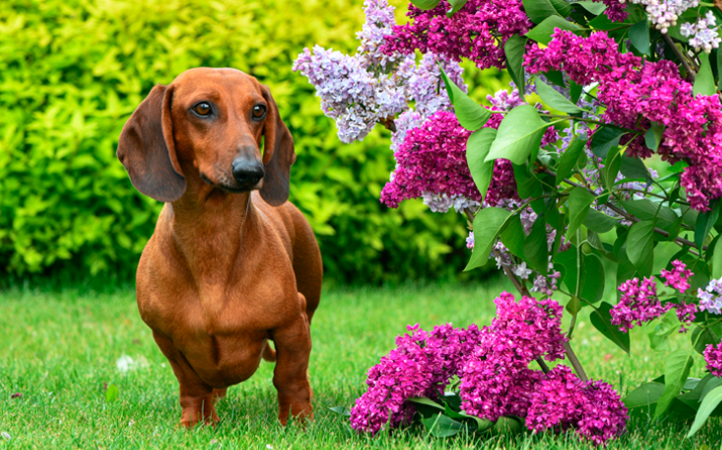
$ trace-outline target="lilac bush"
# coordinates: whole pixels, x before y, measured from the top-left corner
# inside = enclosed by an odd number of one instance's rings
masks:
[[[496,299],[497,313],[489,326],[455,329],[449,324],[427,333],[416,326],[398,340],[396,348],[368,373],[368,391],[358,399],[350,420],[355,430],[369,432],[420,422],[435,434],[439,415],[453,425],[437,435],[450,435],[462,429],[492,433],[512,422],[533,432],[573,433],[597,446],[623,435],[628,417],[653,403],[655,418],[669,416],[675,399],[722,375],[722,105],[719,90],[720,6],[695,0],[597,0],[593,3],[550,2],[546,0],[412,0],[405,24],[395,24],[393,8],[384,0],[365,1],[366,18],[356,55],[346,55],[318,47],[301,53],[294,67],[314,85],[325,113],[336,121],[342,142],[362,139],[378,123],[391,131],[390,147],[397,164],[379,195],[381,202],[394,209],[405,200],[420,199],[435,213],[453,210],[464,215],[469,231],[465,246],[472,251],[467,271],[492,261],[511,280],[521,297],[504,292]],[[649,325],[649,346],[657,351],[676,330],[689,337],[689,346],[671,352],[665,364],[664,390],[643,385],[621,397],[609,383],[589,378],[573,349],[574,330],[584,312],[595,329],[629,355],[632,328]],[[513,81],[482,104],[470,97],[459,63],[465,59],[481,70],[492,67],[506,71]],[[681,400],[690,407],[678,419],[695,419],[688,435],[696,433],[722,399],[722,386],[710,384],[696,404]],[[703,379],[689,378],[695,352],[704,356],[707,374]],[[658,244],[678,247],[678,251],[660,267]],[[568,330],[561,331],[562,316],[567,316]],[[606,301],[619,291],[618,301]]]

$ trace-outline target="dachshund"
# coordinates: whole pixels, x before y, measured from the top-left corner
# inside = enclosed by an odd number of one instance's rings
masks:
[[[213,402],[224,396],[228,387],[250,378],[262,360],[275,361],[273,383],[277,391],[280,422],[285,426],[290,417],[313,420],[312,393],[307,372],[311,347],[310,322],[320,301],[323,268],[320,251],[309,223],[295,206],[288,201],[290,169],[295,160],[293,139],[268,88],[249,75],[234,69],[195,68],[182,73],[168,86],[156,85],[133,113],[120,134],[117,155],[127,171],[133,186],[145,195],[164,203],[154,231],[145,247],[136,272],[136,295],[141,318],[151,329],[157,345],[168,360],[180,385],[181,425],[189,428],[199,423],[214,424],[219,421]]]

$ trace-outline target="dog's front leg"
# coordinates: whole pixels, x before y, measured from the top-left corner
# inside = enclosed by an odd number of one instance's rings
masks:
[[[311,339],[309,325],[304,306],[295,321],[284,328],[274,330],[273,339],[276,345],[277,357],[273,381],[278,393],[279,407],[279,419],[282,424],[286,425],[290,416],[313,420],[313,411],[311,403],[312,393],[307,373],[309,357],[311,349]],[[305,305],[305,298],[299,293],[299,299]]]
[[[202,421],[206,424],[213,425],[220,421],[214,409],[214,402],[217,398],[225,396],[225,390],[215,390],[200,379],[181,352],[176,349],[171,339],[153,332],[153,336],[161,350],[169,361],[180,385],[180,403],[182,407],[181,426],[190,428]]]

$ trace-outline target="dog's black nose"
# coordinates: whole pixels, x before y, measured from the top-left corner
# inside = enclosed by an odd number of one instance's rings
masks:
[[[252,186],[258,183],[264,177],[264,167],[260,161],[250,161],[244,158],[236,158],[232,164],[232,173],[234,178],[240,185],[247,186]]]

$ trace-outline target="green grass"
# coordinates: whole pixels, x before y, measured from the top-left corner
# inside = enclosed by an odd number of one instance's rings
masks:
[[[489,324],[494,311],[493,299],[502,289],[511,287],[500,279],[476,285],[411,285],[393,288],[333,288],[325,292],[313,325],[313,349],[309,374],[315,394],[315,421],[304,429],[296,424],[283,429],[276,420],[276,397],[271,381],[272,365],[265,362],[250,380],[228,390],[228,396],[217,404],[221,425],[186,431],[175,428],[180,415],[175,377],[136,310],[133,287],[108,287],[97,291],[80,284],[59,289],[15,287],[0,294],[0,431],[10,434],[10,440],[0,436],[0,448],[81,449],[172,448],[214,449],[245,448],[267,449],[302,448],[588,448],[573,437],[523,434],[511,437],[460,436],[450,439],[434,439],[419,429],[405,430],[372,438],[350,432],[343,418],[329,411],[329,407],[343,405],[350,408],[363,391],[366,371],[393,347],[394,337],[405,330],[406,324],[420,323],[425,329],[447,321],[459,326]],[[634,333],[632,359],[603,338],[583,319],[573,343],[586,369],[592,378],[603,378],[624,392],[659,375],[665,353],[649,352],[646,337]],[[671,448],[676,449],[720,448],[722,433],[719,419],[708,423],[693,439],[683,439],[687,424],[656,424],[642,417],[629,422],[629,433],[608,448],[633,449]],[[141,363],[136,369],[121,374],[115,363],[124,354]],[[119,398],[110,404],[105,399],[103,383],[117,385]],[[703,373],[699,358],[692,375]],[[687,344],[682,337],[671,342],[672,346]],[[16,392],[23,393],[21,398],[10,398]]]

